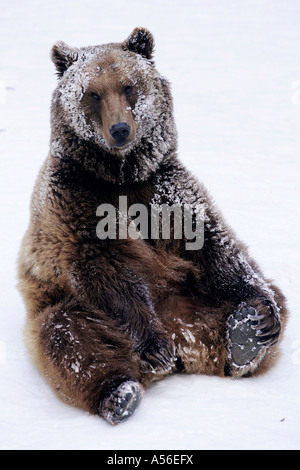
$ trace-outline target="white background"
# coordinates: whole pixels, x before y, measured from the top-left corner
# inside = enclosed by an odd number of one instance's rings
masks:
[[[146,2],[134,0],[50,0],[0,0],[0,131],[1,261],[0,356],[0,449],[297,449],[300,441],[300,329],[299,300],[300,247],[299,194],[300,146],[300,3],[296,0],[225,0],[150,0]],[[123,41],[135,26],[147,26],[156,38],[156,66],[172,83],[179,140],[180,158],[207,186],[228,221],[245,242],[267,276],[274,279],[287,297],[290,309],[290,319],[282,345],[282,355],[275,368],[262,377],[236,380],[202,376],[176,376],[160,382],[147,391],[139,408],[131,419],[115,428],[100,419],[61,403],[29,361],[23,343],[22,333],[25,315],[24,305],[16,287],[16,260],[21,238],[28,224],[30,196],[36,175],[48,151],[49,134],[49,106],[56,79],[48,53],[55,40],[63,40],[73,46]]]

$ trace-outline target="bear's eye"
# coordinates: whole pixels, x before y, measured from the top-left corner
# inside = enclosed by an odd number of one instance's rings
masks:
[[[126,86],[124,89],[124,94],[127,96],[131,95],[131,94],[133,90],[134,89],[130,86]]]
[[[91,94],[90,92],[90,96],[96,101],[99,101],[100,100],[100,96],[97,94],[92,92]]]

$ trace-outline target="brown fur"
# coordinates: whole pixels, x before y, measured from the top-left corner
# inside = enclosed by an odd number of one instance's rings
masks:
[[[127,109],[135,100],[135,92],[128,94],[124,94],[124,90],[131,89],[131,82],[125,80],[121,73],[115,73],[112,77],[107,75],[99,76],[92,78],[89,88],[89,93],[85,94],[82,104],[86,114],[97,121],[103,136],[112,147],[114,143],[109,130],[114,124],[121,122],[127,123],[130,127],[130,135],[128,141],[134,141],[136,133],[136,125],[132,115]],[[104,67],[108,67],[109,57],[102,62]],[[98,99],[95,101],[95,94]]]
[[[26,336],[28,345],[39,367],[63,399],[96,414],[100,400],[106,389],[127,379],[138,381],[145,386],[167,375],[178,372],[241,376],[262,372],[272,365],[278,350],[278,343],[268,348],[265,355],[247,368],[238,368],[231,363],[226,344],[226,321],[243,301],[256,308],[258,312],[266,312],[265,298],[275,311],[279,306],[280,320],[274,314],[274,321],[285,325],[287,314],[284,298],[279,289],[265,281],[257,265],[249,256],[246,248],[226,225],[205,189],[179,162],[176,155],[176,134],[172,114],[172,101],[167,81],[158,75],[152,62],[153,38],[147,30],[137,28],[124,43],[107,45],[105,49],[87,48],[74,51],[61,42],[53,47],[52,56],[60,77],[60,85],[53,95],[51,150],[37,180],[32,200],[31,220],[21,248],[19,259],[19,287],[23,295],[27,312]],[[170,203],[179,196],[183,202],[201,203],[206,205],[205,239],[203,250],[185,251],[184,240],[132,240],[99,240],[96,235],[97,218],[96,209],[103,202],[117,207],[120,194],[128,196],[128,205],[138,202],[149,208],[157,196],[161,202]],[[69,79],[87,69],[91,75],[88,86],[80,99],[79,109],[86,118],[87,126],[74,120],[75,99],[63,105],[62,97]],[[155,109],[161,108],[155,117],[157,127],[136,118],[139,95],[152,92]],[[131,128],[124,150],[115,147],[109,130],[116,122],[126,122]],[[130,66],[142,57],[148,69],[146,81],[142,70],[135,73],[135,82],[122,67],[116,67],[117,58]],[[90,50],[98,52],[92,60],[84,62]],[[98,65],[106,72],[92,75]],[[123,90],[129,86],[133,88],[127,96]],[[83,69],[75,69],[81,59]],[[91,126],[96,137],[91,139]],[[101,98],[95,100],[91,94],[96,94]]]

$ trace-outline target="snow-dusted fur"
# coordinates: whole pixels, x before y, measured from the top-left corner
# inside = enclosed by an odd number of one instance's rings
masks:
[[[169,83],[156,70],[152,57],[154,41],[150,32],[137,27],[123,43],[73,49],[61,42],[54,44],[51,54],[59,76],[58,85],[53,94],[51,114],[51,140],[50,151],[37,180],[32,199],[31,221],[21,248],[19,260],[19,284],[28,312],[26,334],[29,346],[40,368],[63,399],[93,413],[99,412],[108,397],[125,382],[139,383],[144,387],[166,375],[178,372],[241,376],[263,371],[273,364],[287,313],[283,296],[278,288],[265,279],[258,266],[249,256],[246,248],[227,225],[203,185],[177,159],[177,138]],[[200,205],[204,213],[204,247],[200,250],[185,250],[185,240],[176,239],[172,234],[169,240],[134,239],[100,240],[96,234],[97,222],[96,209],[102,202],[118,207],[119,195],[128,197],[128,205],[139,203],[149,208],[158,204],[186,204],[196,213]],[[259,344],[258,353],[254,359],[241,365],[234,364],[231,352],[230,318],[243,304],[256,311],[254,322]],[[123,145],[116,145],[111,131],[117,122],[125,122],[131,132]]]
[[[76,145],[88,146],[82,153],[72,145],[72,158],[79,159],[84,166],[102,178],[119,184],[128,181],[144,181],[158,168],[164,157],[175,150],[176,142],[176,131],[172,111],[172,102],[168,82],[156,70],[151,59],[130,51],[125,51],[126,41],[121,48],[119,44],[111,44],[78,49],[70,49],[64,43],[60,42],[54,46],[52,54],[55,60],[55,54],[64,54],[72,64],[65,72],[59,81],[59,85],[53,95],[52,118],[52,132],[51,151],[54,158],[65,158],[70,144],[68,139],[70,131],[73,131],[72,140],[77,136]],[[125,114],[132,114],[137,127],[135,140],[123,150],[115,153],[115,149],[109,145],[99,130],[99,122],[85,112],[83,100],[85,94],[97,84],[109,76],[110,85],[116,81],[135,87],[136,98],[133,109],[130,102],[126,105]],[[101,160],[98,155],[101,148]],[[66,125],[67,131],[62,127]]]

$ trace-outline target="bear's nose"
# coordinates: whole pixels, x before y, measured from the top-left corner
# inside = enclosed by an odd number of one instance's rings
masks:
[[[121,146],[124,144],[130,133],[130,127],[126,122],[122,122],[117,124],[112,125],[112,126],[109,131],[111,135],[118,145]]]

